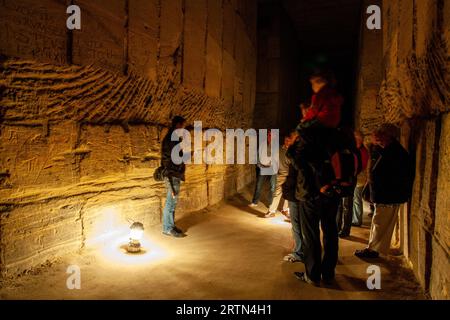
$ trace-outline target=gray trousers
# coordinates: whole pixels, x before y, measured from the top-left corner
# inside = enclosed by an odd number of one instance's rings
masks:
[[[282,198],[282,186],[288,177],[283,175],[278,175],[277,178],[276,186],[272,202],[270,205],[269,210],[270,212],[274,212],[278,209],[280,202]],[[283,210],[287,209],[288,207],[288,203],[287,201],[283,199],[283,207],[282,205]]]
[[[390,205],[380,204],[376,204],[371,226],[368,248],[383,254],[388,254],[390,249],[391,242],[394,229],[398,219],[398,214],[400,206],[399,204]]]

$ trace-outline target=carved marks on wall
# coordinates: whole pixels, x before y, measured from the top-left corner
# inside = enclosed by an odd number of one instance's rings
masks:
[[[222,99],[209,97],[200,91],[186,88],[174,81],[177,75],[173,70],[163,74],[158,82],[132,74],[125,76],[120,75],[90,66],[81,67],[75,66],[59,66],[23,60],[8,59],[2,65],[2,73],[4,90],[1,99],[3,109],[3,122],[8,123],[16,123],[26,121],[50,121],[73,120],[77,122],[101,124],[123,122],[134,123],[159,123],[166,124],[172,114],[179,113],[191,120],[202,119],[207,126],[221,128],[239,125],[245,127],[247,119],[241,113],[235,112],[225,107],[225,103]]]

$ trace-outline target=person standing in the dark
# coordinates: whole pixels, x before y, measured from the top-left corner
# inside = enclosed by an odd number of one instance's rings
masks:
[[[335,269],[338,258],[338,233],[336,221],[336,217],[340,198],[335,195],[325,195],[322,186],[328,185],[332,182],[333,178],[330,174],[330,169],[326,163],[328,156],[328,151],[324,147],[324,143],[323,139],[316,139],[305,145],[297,144],[300,148],[290,148],[289,154],[292,158],[292,164],[297,173],[295,193],[295,197],[298,201],[300,223],[302,240],[301,245],[306,272],[296,272],[295,274],[299,279],[319,287],[321,279],[327,284],[333,281],[335,276]],[[323,236],[323,248],[324,254],[322,259],[322,246],[320,236],[320,227],[322,228]]]
[[[368,179],[367,174],[368,166],[370,155],[368,148],[365,147],[364,142],[364,135],[359,131],[355,131],[356,146],[360,152],[361,158],[362,172],[358,175],[357,180],[357,185],[356,185],[353,197],[353,210],[352,225],[358,227],[362,226],[363,220],[363,194],[364,186]]]
[[[364,249],[355,251],[355,255],[361,258],[377,258],[380,254],[388,254],[390,247],[393,231],[398,219],[398,212],[401,205],[409,200],[411,196],[414,177],[414,169],[413,162],[407,151],[403,147],[396,139],[396,127],[386,124],[377,129],[374,134],[375,144],[381,148],[378,156],[371,165],[369,179],[371,199],[375,206],[375,212],[373,216],[368,246]]]
[[[278,168],[277,181],[272,203],[269,208],[269,212],[276,212],[282,201],[282,214],[289,218],[289,212],[288,201],[283,197],[282,186],[285,182],[289,173],[289,161],[286,155],[288,148],[293,145],[298,135],[296,131],[294,131],[284,137],[284,142],[281,148],[279,148],[279,154],[278,161],[279,165]],[[265,216],[268,217],[274,217],[272,216]]]
[[[291,163],[291,156],[292,155],[288,154],[290,149],[293,148],[295,152],[295,146],[297,142],[298,136],[297,132],[291,134],[292,140],[293,138],[291,145],[286,152],[285,156],[287,160],[288,168],[288,174],[282,186],[282,192],[283,198],[288,201],[289,211],[289,217],[291,224],[292,228],[292,232],[294,243],[294,247],[293,252],[285,256],[283,260],[291,262],[303,262],[302,243],[301,229],[300,220],[300,209],[299,202],[296,198],[297,172],[295,168]]]
[[[256,183],[254,192],[251,203],[250,202],[249,207],[257,207],[260,199],[264,183],[268,180],[270,187],[268,195],[268,201],[269,207],[268,212],[263,216],[266,218],[272,218],[276,215],[276,210],[272,206],[274,199],[274,195],[276,190],[277,182],[277,173],[266,175],[262,174],[262,169],[268,169],[273,168],[273,164],[271,160],[267,163],[262,162],[258,151],[258,161],[256,167]],[[267,133],[267,146],[268,150],[271,150],[271,142],[272,138],[270,129]]]
[[[371,168],[378,158],[379,158],[381,150],[382,150],[380,146],[377,145],[374,134],[372,134],[371,137],[370,142],[368,145],[369,159],[367,167],[367,179],[366,186],[367,184],[367,189],[370,190],[371,172],[372,172]],[[364,199],[369,202],[369,210],[368,217],[371,218],[373,217],[375,210],[375,204],[370,200],[372,199]]]
[[[351,235],[350,234],[354,215],[358,216],[358,224],[361,225],[362,223],[363,206],[361,193],[364,185],[365,180],[363,172],[366,170],[369,157],[369,154],[363,143],[363,135],[358,131],[354,131],[354,141],[351,141],[355,148],[354,152],[359,154],[359,165],[361,166],[359,169],[360,173],[358,176],[357,182],[353,193],[346,197],[342,198],[338,211],[337,220],[338,229],[340,238],[345,238]]]
[[[177,164],[174,163],[171,156],[173,148],[180,143],[180,140],[172,141],[172,135],[175,130],[185,128],[186,120],[180,116],[173,117],[171,127],[162,142],[161,164],[164,168],[166,173],[165,176],[165,182],[167,193],[165,204],[163,211],[163,234],[174,237],[184,237],[185,235],[182,230],[176,227],[175,222],[175,210],[179,195],[181,181],[185,181],[185,163]]]
[[[297,180],[295,197],[299,202],[302,239],[302,249],[306,272],[296,272],[295,275],[301,280],[319,287],[321,278],[327,284],[332,282],[335,277],[335,269],[338,258],[338,234],[336,218],[340,198],[333,194],[327,196],[324,186],[330,185],[334,178],[329,160],[337,131],[336,127],[340,121],[340,107],[343,99],[331,85],[331,80],[323,74],[316,74],[309,79],[315,94],[312,99],[313,105],[302,122],[297,128],[300,138],[300,142],[288,152],[292,159],[292,163],[297,173]],[[320,236],[320,226],[323,232],[323,246],[324,254],[322,259],[322,246]]]

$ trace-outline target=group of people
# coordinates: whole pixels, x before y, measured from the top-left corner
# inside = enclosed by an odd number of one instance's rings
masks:
[[[264,183],[268,181],[270,186],[268,198],[269,206],[265,218],[274,218],[282,199],[281,212],[288,217],[292,225],[292,232],[295,245],[292,253],[286,256],[284,260],[292,262],[304,262],[306,272],[295,272],[296,278],[318,287],[322,281],[326,284],[333,283],[338,257],[339,237],[344,238],[349,236],[352,225],[361,226],[363,219],[363,197],[370,201],[373,212],[369,241],[366,248],[356,251],[355,255],[361,258],[375,258],[389,252],[392,235],[397,221],[400,205],[408,201],[411,195],[414,175],[414,167],[408,153],[396,139],[396,128],[391,125],[382,125],[373,132],[370,146],[366,149],[361,132],[340,128],[343,99],[334,86],[334,77],[329,73],[320,72],[309,77],[313,94],[310,102],[301,104],[302,119],[297,127],[285,136],[278,158],[278,173],[270,175],[260,174],[263,168],[271,165],[258,162],[256,186],[250,206],[254,207],[258,205]],[[173,131],[186,127],[186,120],[180,116],[172,118],[172,126],[163,140],[161,162],[165,170],[165,180],[167,195],[163,212],[163,234],[174,237],[184,237],[185,233],[175,225],[174,216],[181,183],[184,179],[185,164],[174,164],[171,158],[172,150],[178,142],[170,141]],[[323,234],[323,242],[320,236],[320,227]]]
[[[291,220],[294,243],[293,252],[287,255],[283,260],[293,262],[304,262],[306,272],[295,272],[296,278],[318,287],[322,281],[326,284],[331,284],[335,277],[335,270],[338,258],[339,237],[343,238],[350,237],[351,226],[361,226],[363,219],[363,197],[369,201],[373,212],[369,243],[366,248],[356,251],[355,255],[361,258],[375,258],[389,252],[391,239],[401,204],[407,202],[411,194],[414,174],[413,164],[408,153],[396,139],[396,128],[391,125],[383,125],[373,132],[370,145],[367,149],[361,132],[339,128],[343,98],[334,87],[334,80],[330,73],[317,73],[310,77],[313,94],[310,103],[301,103],[302,119],[299,125],[284,138],[284,143],[279,152],[279,170],[277,175],[269,176],[261,176],[257,166],[257,181],[253,198],[249,206],[254,207],[258,205],[264,181],[270,181],[270,189],[268,198],[269,206],[266,218],[273,218],[282,198],[287,204],[283,203],[282,212]],[[323,247],[320,235],[320,227],[323,234]]]

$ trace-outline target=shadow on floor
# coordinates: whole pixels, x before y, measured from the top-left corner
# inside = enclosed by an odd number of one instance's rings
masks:
[[[364,238],[358,237],[352,235],[344,239],[345,240],[353,242],[355,242],[367,245],[368,241],[368,240]]]
[[[343,282],[347,283],[353,288],[352,291],[366,291],[367,289],[367,284],[365,279],[355,277],[344,274],[341,274],[336,277],[343,278]],[[348,288],[342,288],[339,285],[339,290],[349,291]]]
[[[228,200],[228,204],[241,210],[245,212],[256,216],[260,218],[263,218],[263,213],[256,209],[257,208],[252,208],[248,206],[250,203],[243,194],[237,194],[236,196]]]
[[[192,214],[185,215],[178,219],[176,219],[176,225],[180,228],[186,233],[191,227],[199,225],[208,221],[211,220],[212,216],[207,214],[210,210],[208,209],[204,209]]]

